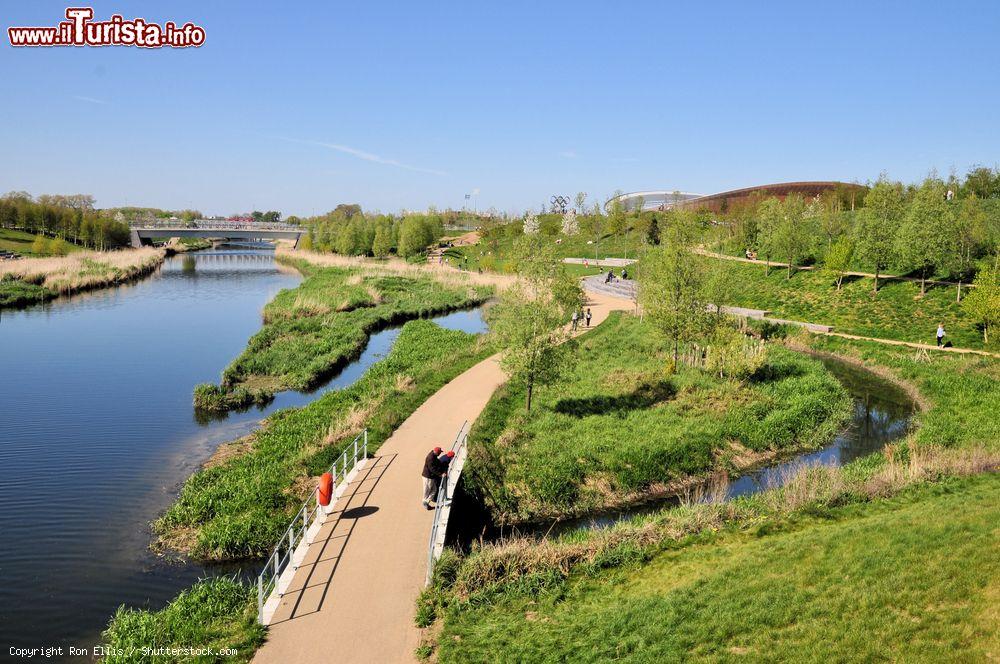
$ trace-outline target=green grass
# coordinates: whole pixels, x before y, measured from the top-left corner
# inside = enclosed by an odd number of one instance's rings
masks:
[[[872,299],[872,278],[847,278],[840,292],[835,289],[835,279],[827,274],[815,271],[801,271],[787,279],[785,270],[772,268],[769,276],[765,276],[765,266],[705,258],[715,267],[722,267],[729,273],[732,290],[724,304],[770,310],[772,317],[832,325],[835,331],[873,337],[933,344],[938,323],[943,322],[950,341],[957,347],[983,348],[982,333],[956,302],[956,288],[948,286],[929,287],[925,295],[920,295],[919,284],[902,281],[881,281],[877,298]]]
[[[738,470],[734,457],[760,453],[765,458],[785,451],[814,448],[828,441],[848,416],[850,399],[843,387],[819,362],[781,348],[772,348],[767,365],[746,383],[720,379],[698,369],[684,369],[670,377],[663,372],[669,358],[650,326],[632,316],[616,313],[581,340],[576,367],[555,385],[539,390],[531,412],[525,413],[523,388],[517,380],[498,390],[472,429],[468,482],[501,522],[512,523],[577,514],[637,501],[663,485],[720,468],[734,472]]]
[[[195,389],[195,406],[208,410],[219,410],[268,400],[275,392],[288,389],[308,390],[358,356],[372,332],[393,324],[475,305],[489,298],[490,290],[484,287],[450,286],[428,278],[374,275],[336,268],[316,268],[300,260],[293,264],[307,276],[297,288],[282,291],[264,308],[264,326],[249,341],[244,352],[225,369],[220,386],[202,385]]]
[[[40,285],[28,283],[18,279],[2,279],[0,283],[0,308],[6,307],[15,308],[40,303],[55,298],[57,293]]]
[[[112,618],[104,634],[105,644],[112,652],[101,660],[110,664],[145,662],[169,663],[176,662],[249,662],[255,650],[264,642],[265,628],[256,623],[256,588],[225,577],[202,581],[182,593],[161,610],[154,611],[121,607]],[[143,653],[146,648],[208,649],[213,654],[191,655],[186,653],[155,655]],[[235,652],[219,653],[224,649]]]
[[[33,251],[33,244],[38,235],[22,231],[9,229],[0,229],[0,250],[12,251],[24,256],[31,257],[49,255],[46,253],[38,254]],[[69,242],[65,242],[65,246],[69,252],[81,250],[81,248]],[[44,238],[48,241],[48,237]]]
[[[438,389],[491,352],[481,336],[443,329],[431,321],[411,321],[404,326],[390,354],[370,368],[361,379],[348,388],[328,392],[303,408],[283,410],[272,415],[261,429],[251,436],[246,451],[222,464],[201,470],[186,481],[177,500],[155,524],[162,545],[180,550],[200,559],[218,560],[263,557],[269,550],[313,485],[301,481],[323,473],[363,427],[369,429],[369,452],[374,452],[413,411]]]
[[[996,525],[1000,520],[1000,476],[990,475],[917,487],[888,500],[816,510],[771,531],[729,531],[689,540],[641,565],[634,561],[608,570],[573,574],[567,583],[541,594],[513,593],[488,604],[458,603],[448,609],[438,652],[441,662],[552,661],[849,661],[985,661],[996,655],[1000,564]]]
[[[628,236],[605,234],[597,245],[586,243],[593,240],[593,236],[583,232],[573,236],[557,235],[541,232],[542,237],[552,244],[558,259],[573,257],[593,259],[616,258],[636,258],[643,245],[641,234],[633,230]],[[484,271],[513,272],[515,267],[510,259],[515,240],[521,236],[520,231],[505,234],[496,241],[495,245],[488,240],[482,240],[476,245],[457,247],[448,250],[446,255],[451,256],[453,265],[467,265],[469,270],[475,271],[481,267]],[[580,265],[575,271],[581,275],[598,273],[594,268],[585,269]],[[553,221],[544,221],[543,228],[553,225]],[[461,259],[468,258],[467,264]]]

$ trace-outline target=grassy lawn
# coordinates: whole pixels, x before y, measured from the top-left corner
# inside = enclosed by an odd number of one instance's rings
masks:
[[[638,232],[632,231],[627,238],[623,235],[604,235],[598,244],[591,243],[594,237],[582,232],[573,236],[542,234],[555,248],[556,257],[560,259],[570,257],[594,259],[617,258],[636,258],[642,246],[642,238]],[[465,265],[474,272],[481,267],[485,271],[512,272],[514,268],[510,258],[515,240],[521,236],[519,230],[516,235],[512,233],[504,234],[494,242],[484,238],[476,245],[457,247],[448,250],[446,254],[454,265]],[[576,269],[581,276],[596,273],[595,268],[586,269],[580,266]]]
[[[338,268],[318,268],[303,261],[290,261],[307,276],[298,287],[280,292],[264,309],[264,326],[249,341],[246,350],[225,369],[221,385],[201,385],[195,389],[195,406],[210,410],[221,410],[267,399],[276,392],[287,389],[309,389],[359,355],[372,332],[392,324],[475,305],[490,297],[489,288],[474,286],[448,286],[432,279],[373,274]]]
[[[957,347],[983,348],[982,333],[956,302],[956,288],[943,286],[930,287],[924,296],[920,295],[919,284],[899,281],[882,282],[876,299],[872,299],[872,279],[864,278],[845,279],[843,288],[839,293],[831,276],[815,271],[798,272],[788,281],[785,270],[772,268],[769,276],[765,276],[765,266],[707,259],[713,268],[722,267],[730,274],[731,295],[724,304],[770,310],[773,317],[832,325],[836,331],[874,337],[933,344],[938,323],[943,322],[950,341]]]
[[[689,367],[669,377],[664,371],[669,356],[649,326],[633,316],[617,313],[581,339],[575,368],[555,385],[539,389],[531,413],[524,412],[524,391],[519,381],[513,381],[497,391],[472,429],[467,481],[501,522],[510,523],[577,514],[637,501],[649,494],[670,490],[670,484],[719,468],[732,472],[789,450],[817,447],[830,439],[848,415],[850,400],[842,386],[819,362],[782,348],[772,348],[767,365],[745,384],[718,378]]]
[[[1000,549],[996,546],[1000,519],[1000,475],[994,474],[921,486],[887,500],[832,508],[795,519],[776,531],[730,532],[693,540],[655,556],[648,564],[630,564],[598,572],[575,574],[559,589],[538,594],[512,594],[490,604],[461,603],[448,610],[439,643],[439,662],[553,661],[836,661],[915,661],[970,662],[991,660],[1000,650],[997,628],[1000,593]]]
[[[32,246],[34,242],[39,236],[27,232],[9,229],[0,229],[0,250],[12,251],[27,257],[43,256],[48,254],[36,254],[33,250]],[[82,248],[67,241],[64,245],[69,252],[82,250]],[[50,239],[46,237],[47,242]]]
[[[421,404],[447,382],[492,352],[481,336],[443,329],[431,321],[411,321],[404,326],[391,352],[348,388],[328,392],[301,409],[287,409],[273,414],[258,432],[232,444],[220,463],[201,470],[186,481],[177,500],[155,524],[162,545],[202,559],[217,560],[264,557],[314,485],[306,480],[322,473],[365,426],[369,429],[369,452],[374,451]]]

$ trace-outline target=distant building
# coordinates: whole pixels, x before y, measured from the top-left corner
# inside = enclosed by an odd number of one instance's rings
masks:
[[[867,188],[861,185],[832,181],[805,181],[770,184],[744,188],[706,195],[674,191],[647,191],[622,194],[617,197],[628,211],[634,211],[641,205],[643,210],[665,210],[678,207],[724,213],[733,207],[756,198],[776,197],[782,199],[791,194],[798,194],[806,198],[812,198],[829,191],[838,192],[849,208],[859,202]],[[605,204],[606,208],[616,199],[612,198]]]

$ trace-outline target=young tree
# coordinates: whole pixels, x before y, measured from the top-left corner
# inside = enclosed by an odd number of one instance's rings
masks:
[[[399,233],[398,250],[399,255],[403,257],[412,257],[424,251],[432,239],[423,220],[416,216],[409,216],[404,219]]]
[[[905,267],[919,270],[921,295],[925,293],[925,285],[928,274],[936,267],[946,263],[951,247],[948,230],[951,226],[950,218],[951,210],[946,201],[943,183],[935,179],[928,178],[917,191],[909,206],[902,225],[898,230],[896,252]]]
[[[575,207],[578,213],[578,214],[582,215],[586,213],[586,202],[587,194],[581,191],[576,194],[575,199]]]
[[[504,350],[499,363],[516,380],[522,380],[526,388],[526,408],[529,412],[536,387],[550,384],[562,374],[572,358],[572,348],[564,326],[571,313],[578,310],[584,300],[578,282],[566,273],[561,263],[557,262],[551,245],[544,244],[535,236],[526,236],[515,243],[513,254],[520,278],[517,283],[503,292],[498,303],[488,311],[491,332],[499,341]]]
[[[781,248],[781,228],[784,216],[781,202],[775,198],[768,198],[762,202],[758,208],[758,243],[760,251],[765,255],[765,274],[769,274],[771,255],[779,252]]]
[[[836,240],[828,249],[824,259],[824,269],[835,276],[838,292],[842,287],[842,282],[846,271],[850,266],[855,250],[855,241],[850,237],[845,235]]]
[[[372,246],[373,255],[377,258],[384,258],[388,256],[392,248],[392,244],[391,229],[384,224],[380,224],[376,228]]]
[[[31,250],[33,254],[40,255],[44,255],[49,253],[49,244],[45,237],[39,234],[33,241]]]
[[[987,264],[982,266],[973,281],[974,289],[963,299],[962,306],[965,311],[982,325],[984,343],[989,343],[989,333],[995,326],[1000,325],[1000,271],[996,267]]]
[[[948,265],[949,272],[958,282],[956,302],[961,302],[963,280],[972,269],[975,254],[987,241],[987,218],[979,199],[975,194],[971,193],[959,203],[956,213],[951,216],[950,243],[953,248]]]
[[[799,262],[804,258],[813,234],[810,227],[812,219],[805,216],[806,209],[805,202],[801,196],[793,194],[786,197],[780,206],[780,215],[776,225],[773,240],[776,249],[785,257],[787,264],[787,279],[791,279],[793,271]]]
[[[856,249],[859,257],[873,267],[875,274],[873,297],[877,296],[879,276],[891,263],[894,258],[895,237],[905,209],[903,189],[899,182],[890,182],[883,174],[865,197],[865,208],[861,211],[855,231]]]
[[[662,231],[661,246],[647,250],[640,276],[640,300],[645,313],[664,336],[671,341],[673,348],[673,359],[676,366],[680,345],[693,339],[704,327],[706,310],[702,292],[703,272],[701,259],[691,251],[697,236],[696,221],[692,213],[682,210],[673,210],[671,222]]]
[[[523,233],[526,235],[538,235],[540,228],[540,223],[537,215],[530,211],[525,217],[523,223]]]

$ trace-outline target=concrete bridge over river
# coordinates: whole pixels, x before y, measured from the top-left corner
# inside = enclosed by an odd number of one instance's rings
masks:
[[[266,240],[281,239],[292,240],[296,247],[302,235],[308,232],[305,228],[289,224],[199,220],[191,222],[167,221],[145,222],[137,222],[130,225],[131,245],[137,247],[151,243],[154,238],[193,237],[210,239],[251,240]]]

